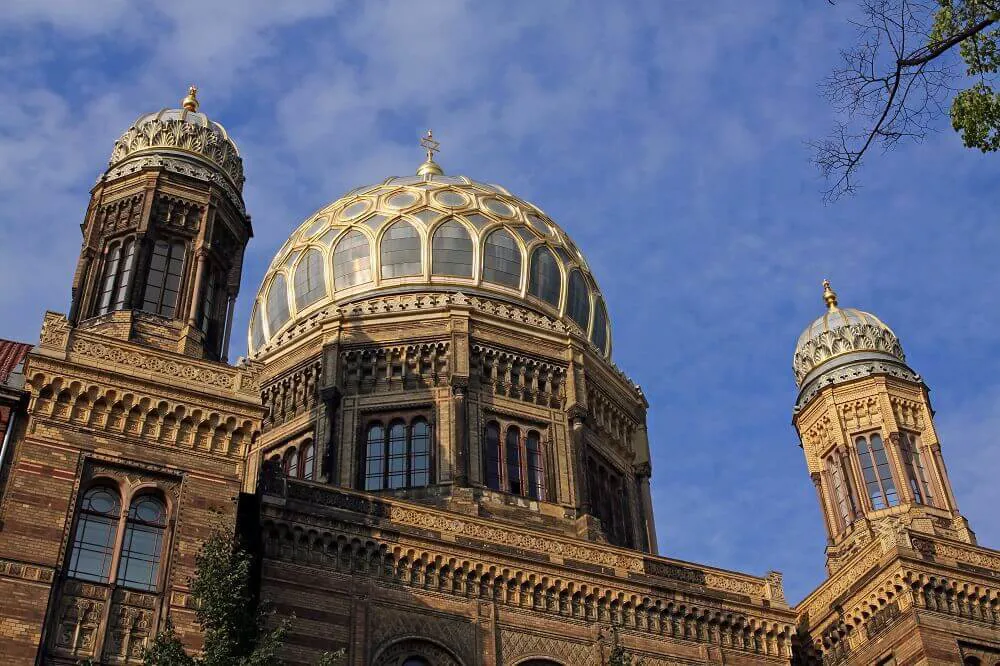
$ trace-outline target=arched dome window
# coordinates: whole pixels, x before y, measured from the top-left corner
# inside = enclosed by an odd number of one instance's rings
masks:
[[[562,287],[560,270],[553,253],[546,246],[541,246],[532,253],[530,265],[530,274],[528,286],[528,293],[539,298],[553,306],[558,307]]]
[[[602,299],[598,298],[595,307],[593,322],[593,328],[591,334],[591,342],[606,354],[607,332],[607,316],[605,306]]]
[[[419,234],[413,225],[403,219],[392,224],[386,231],[381,241],[380,251],[381,265],[381,275],[383,279],[418,275],[422,274],[421,251],[421,243]]]
[[[253,315],[251,326],[251,343],[254,351],[260,348],[264,343],[265,339],[263,325],[263,320],[260,303],[258,302],[257,307]]]
[[[268,291],[267,302],[267,312],[269,327],[272,335],[280,329],[290,318],[286,280],[283,274],[278,274],[272,283]]]
[[[343,289],[371,281],[370,246],[367,237],[361,232],[357,230],[352,230],[344,236],[338,244],[333,256],[334,277],[336,289]]]
[[[580,326],[583,331],[587,330],[590,317],[590,295],[586,281],[579,269],[574,269],[570,274],[567,306],[566,310],[569,317]]]
[[[300,310],[309,306],[324,296],[326,292],[323,271],[323,261],[321,253],[315,249],[309,249],[299,263],[294,273],[294,284],[296,307]]]
[[[467,229],[459,222],[452,218],[440,225],[434,233],[432,240],[432,273],[436,275],[472,278],[473,274],[473,242]]]
[[[522,259],[520,250],[514,237],[508,230],[502,228],[494,231],[488,236],[485,243],[483,263],[483,281],[502,285],[517,289],[520,285]]]

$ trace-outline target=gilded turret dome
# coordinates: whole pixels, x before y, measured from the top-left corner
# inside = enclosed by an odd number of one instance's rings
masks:
[[[241,193],[244,181],[243,164],[236,145],[222,125],[212,120],[199,110],[196,86],[191,86],[179,109],[166,109],[141,115],[122,135],[115,143],[109,162],[109,170],[140,157],[152,155],[169,155],[187,159],[214,167],[223,174],[230,185]]]
[[[429,154],[415,176],[390,178],[352,191],[312,214],[294,231],[275,256],[263,280],[250,322],[249,347],[252,356],[264,357],[291,336],[298,323],[325,316],[352,301],[390,293],[444,293],[487,296],[496,301],[525,306],[552,321],[553,325],[588,341],[604,356],[611,355],[610,328],[604,301],[584,257],[566,233],[538,207],[519,198],[501,186],[482,183],[463,176],[446,176],[432,157],[437,145],[429,135],[423,142]]]
[[[891,329],[874,315],[857,309],[839,307],[836,293],[831,289],[829,281],[824,281],[824,298],[828,310],[808,326],[799,337],[793,360],[793,370],[798,385],[805,391],[806,386],[829,371],[847,365],[861,365],[887,361],[905,367],[905,357],[898,339]],[[855,374],[865,370],[856,370]]]

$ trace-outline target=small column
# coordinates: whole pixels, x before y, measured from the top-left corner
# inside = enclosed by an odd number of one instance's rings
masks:
[[[825,525],[828,532],[828,544],[833,543],[833,536],[836,532],[830,521],[829,508],[825,500],[822,485],[822,478],[820,472],[814,472],[809,475],[812,480],[817,494],[817,498],[823,515]]]
[[[231,330],[233,321],[236,299],[236,294],[229,294],[227,304],[227,312],[225,325],[222,342],[223,346],[220,358],[223,362],[228,362],[229,348],[231,337]]]
[[[197,261],[194,285],[188,316],[187,322],[189,326],[197,328],[198,324],[198,313],[203,297],[202,292],[207,255],[207,251],[203,248],[199,248],[197,252]]]
[[[943,499],[948,503],[947,509],[954,512],[958,512],[957,502],[953,493],[941,452],[941,447],[939,443],[934,443],[929,447],[932,453],[934,465],[940,480],[943,492]]]
[[[455,444],[456,457],[454,485],[465,487],[469,485],[469,442],[467,421],[466,390],[465,386],[454,386],[453,391],[453,440]]]
[[[640,500],[645,531],[645,536],[649,552],[653,554],[658,554],[658,544],[653,515],[653,508],[650,488],[651,466],[648,462],[637,465],[636,472],[636,480],[638,484],[640,495]]]
[[[86,300],[88,279],[90,267],[92,262],[93,252],[90,248],[84,248],[78,270],[78,280],[72,289],[72,300],[71,309],[69,315],[69,321],[71,325],[75,325],[78,321],[82,302]]]
[[[576,487],[579,495],[580,509],[581,513],[590,513],[592,508],[590,504],[590,495],[586,470],[585,457],[585,444],[583,435],[584,419],[582,415],[571,416],[571,429],[573,448],[574,471],[576,478]]]

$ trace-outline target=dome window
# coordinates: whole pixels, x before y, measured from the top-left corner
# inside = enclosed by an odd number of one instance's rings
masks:
[[[460,223],[454,219],[450,219],[442,224],[433,234],[432,243],[432,271],[433,275],[473,278],[473,242],[467,229]]]
[[[310,249],[305,254],[296,268],[294,275],[294,285],[296,308],[302,310],[320,299],[326,293],[323,271],[323,261],[321,253],[315,249]]]
[[[554,307],[558,307],[562,287],[561,280],[561,274],[554,255],[547,247],[543,246],[538,248],[531,254],[530,273],[528,288],[528,293],[548,303]]]
[[[590,297],[586,281],[579,269],[575,269],[571,273],[569,279],[569,288],[567,306],[567,314],[583,331],[587,330],[590,317]]]
[[[386,201],[386,205],[391,208],[398,209],[406,208],[413,205],[417,200],[417,196],[410,192],[402,192],[390,196]]]
[[[302,235],[303,238],[309,238],[317,234],[321,230],[326,227],[328,221],[326,217],[317,218]]]
[[[517,289],[520,285],[522,259],[520,250],[515,239],[511,233],[505,229],[501,228],[494,231],[488,236],[485,243],[483,265],[483,280],[489,282]]]
[[[488,210],[493,213],[502,217],[514,217],[514,212],[507,204],[495,199],[486,199],[483,203]]]
[[[552,233],[550,228],[547,223],[538,216],[534,214],[528,214],[527,219],[530,225],[539,232],[545,235],[551,235]]]
[[[335,289],[343,289],[371,281],[370,246],[367,238],[361,231],[353,230],[345,235],[336,247],[333,257]]]
[[[254,314],[251,324],[251,339],[252,351],[256,351],[264,344],[265,340],[263,325],[263,319],[261,315],[259,302]]]
[[[369,204],[365,201],[358,201],[348,206],[340,213],[339,218],[342,220],[349,220],[358,217],[367,210]]]
[[[460,208],[468,205],[469,201],[465,195],[455,191],[449,190],[438,192],[435,196],[435,200],[441,205],[452,208]]]
[[[606,353],[607,333],[607,318],[606,309],[602,299],[598,298],[595,309],[594,314],[593,326],[590,338],[592,343],[599,348],[602,353]]]
[[[273,335],[277,331],[289,320],[290,316],[286,280],[283,274],[279,274],[272,283],[268,292],[267,303],[267,312],[269,328]]]
[[[381,265],[381,277],[385,279],[418,275],[422,274],[421,249],[421,240],[419,234],[413,225],[403,220],[399,220],[391,225],[386,231],[381,241],[380,251]]]

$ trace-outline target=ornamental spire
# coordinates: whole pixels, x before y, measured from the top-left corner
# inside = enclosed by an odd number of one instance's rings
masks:
[[[429,129],[425,137],[421,138],[420,143],[422,147],[426,150],[426,160],[421,164],[416,173],[420,176],[435,175],[445,175],[440,166],[434,160],[434,154],[439,152],[439,142],[434,139],[432,131]]]
[[[825,302],[829,310],[835,310],[838,306],[838,301],[836,293],[832,290],[830,281],[827,279],[823,279],[823,285],[824,289],[823,296]]]
[[[194,85],[190,85],[189,87],[187,96],[182,100],[181,104],[182,108],[192,112],[197,112],[200,104],[197,98],[198,88]]]

